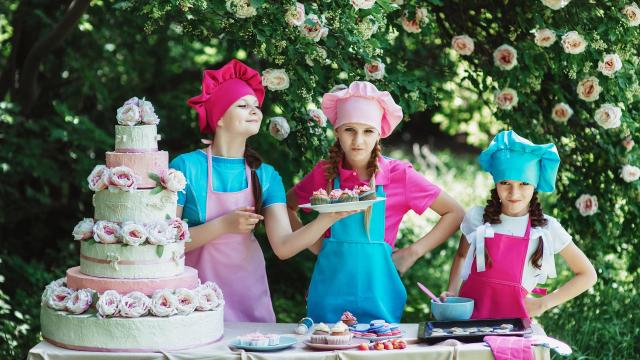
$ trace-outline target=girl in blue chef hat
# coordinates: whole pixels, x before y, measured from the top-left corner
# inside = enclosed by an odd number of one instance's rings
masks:
[[[482,168],[493,176],[495,186],[486,205],[473,207],[468,210],[461,225],[462,236],[451,268],[448,290],[441,294],[441,298],[457,295],[474,299],[473,319],[527,317],[536,316],[579,295],[594,285],[597,278],[593,265],[581,250],[572,242],[572,238],[556,219],[543,213],[538,198],[538,192],[553,192],[560,160],[555,144],[535,144],[519,136],[513,131],[504,131],[497,134],[487,149],[482,152],[478,160]],[[559,253],[574,273],[570,280],[552,293],[546,294],[546,290],[536,288],[537,284],[543,284],[548,277],[556,277],[554,255]],[[526,296],[532,292],[545,295],[537,298]]]

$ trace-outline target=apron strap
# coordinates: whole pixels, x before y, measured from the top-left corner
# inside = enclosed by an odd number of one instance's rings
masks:
[[[470,243],[470,247],[467,253],[463,267],[461,278],[465,281],[471,272],[472,265],[474,257],[476,260],[476,268],[478,272],[485,271],[485,237],[494,237],[495,235],[494,231],[490,223],[487,222],[477,227],[475,231],[467,235],[467,239]]]

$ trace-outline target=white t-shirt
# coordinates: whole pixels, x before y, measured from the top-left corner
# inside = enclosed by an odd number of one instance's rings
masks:
[[[529,239],[526,264],[523,269],[522,282],[522,286],[529,291],[536,287],[536,284],[545,282],[546,278],[543,273],[542,269],[537,269],[532,265],[530,260],[537,247],[539,242],[539,237]],[[497,233],[518,236],[524,236],[528,222],[529,214],[519,217],[513,217],[502,214],[500,216],[501,224],[490,224],[496,234]],[[556,219],[548,215],[544,214],[544,216],[548,221],[547,225],[541,228],[547,230],[550,235],[550,240],[552,244],[553,253],[557,254],[572,241],[572,238]],[[461,231],[467,236],[475,231],[483,222],[484,206],[474,206],[467,211],[460,227]]]

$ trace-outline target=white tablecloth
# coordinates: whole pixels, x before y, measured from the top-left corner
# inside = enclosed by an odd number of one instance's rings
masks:
[[[397,359],[468,360],[489,360],[493,359],[491,351],[484,343],[460,344],[456,346],[428,345],[417,342],[418,324],[400,324],[401,330],[405,331],[405,337],[409,344],[406,349],[400,350],[364,351],[353,350],[331,351],[315,351],[306,347],[303,341],[307,339],[308,335],[302,336],[293,334],[296,324],[226,323],[224,331],[224,338],[216,344],[184,351],[165,353],[119,353],[85,352],[62,349],[45,342],[40,343],[30,350],[28,360],[60,360],[65,359],[76,360],[80,359],[93,360],[121,359],[142,360],[162,359],[179,360],[212,359],[341,359]],[[274,352],[246,352],[228,346],[231,341],[238,336],[255,331],[266,333],[287,334],[295,337],[300,341],[292,347],[285,350]],[[536,346],[534,350],[535,358],[539,360],[550,360],[549,349]],[[538,325],[532,323],[533,333],[544,334],[543,329]]]

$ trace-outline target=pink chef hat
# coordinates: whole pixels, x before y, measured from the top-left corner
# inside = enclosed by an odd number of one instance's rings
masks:
[[[198,120],[201,133],[214,133],[219,120],[233,103],[242,97],[248,95],[254,95],[258,100],[261,106],[264,99],[265,92],[260,75],[257,71],[247,66],[235,58],[217,70],[205,70],[203,74],[202,89],[202,93],[188,100],[187,103],[198,112]]]
[[[331,93],[324,94],[321,105],[323,111],[335,129],[346,123],[360,123],[372,126],[378,130],[382,138],[389,136],[395,127],[399,124],[403,117],[402,108],[396,104],[389,92],[385,91],[379,91],[374,85],[369,82],[363,81],[355,81],[350,84],[349,88]]]

